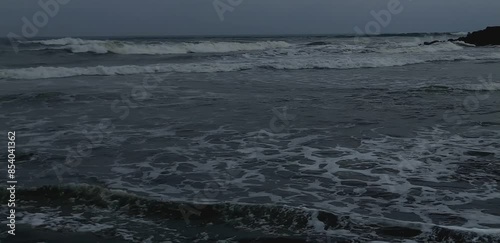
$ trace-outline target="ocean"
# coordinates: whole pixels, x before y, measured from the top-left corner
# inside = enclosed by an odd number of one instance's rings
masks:
[[[460,42],[445,42],[427,46],[421,44],[426,41],[456,38],[467,33],[431,33],[356,37],[352,36],[285,36],[133,38],[44,38],[11,43],[0,39],[0,123],[3,135],[1,157],[7,159],[7,132],[15,132],[16,236],[8,234],[10,219],[2,218],[1,242],[496,242],[500,240],[500,49],[496,47],[476,47]],[[1,213],[9,216],[9,191],[1,190]],[[7,179],[8,171],[6,162],[0,171]]]

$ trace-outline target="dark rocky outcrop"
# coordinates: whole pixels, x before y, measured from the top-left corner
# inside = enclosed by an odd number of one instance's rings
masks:
[[[471,44],[478,46],[496,45],[500,45],[500,26],[495,26],[497,27],[487,27],[487,28],[483,30],[470,33],[465,37],[462,37],[458,39],[458,41],[462,41],[466,43]]]
[[[424,45],[431,45],[433,44],[447,42],[462,41],[468,44],[471,44],[477,46],[500,45],[500,26],[495,26],[497,27],[487,27],[486,29],[474,32],[469,33],[467,36],[458,38],[459,39],[450,39],[446,41],[437,40],[435,41],[428,42],[424,42]]]

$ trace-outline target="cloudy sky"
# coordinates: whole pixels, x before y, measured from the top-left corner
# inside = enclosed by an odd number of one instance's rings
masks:
[[[43,9],[38,2],[69,1],[66,5],[61,4],[58,13],[53,17],[49,16],[47,24],[36,27],[39,31],[36,36],[72,36],[167,35],[234,35],[257,34],[267,35],[272,34],[340,34],[355,33],[354,28],[358,27],[364,31],[367,23],[376,19],[369,13],[388,10],[388,2],[398,0],[0,0],[0,34],[5,37],[10,31],[22,36],[23,16],[33,24],[33,17],[37,15],[40,19],[37,23],[43,23]],[[400,0],[402,12],[398,14],[391,14],[391,20],[389,24],[380,28],[382,33],[472,31],[491,25],[500,25],[500,0]],[[213,3],[219,7],[219,15]],[[222,22],[220,16],[224,18]]]

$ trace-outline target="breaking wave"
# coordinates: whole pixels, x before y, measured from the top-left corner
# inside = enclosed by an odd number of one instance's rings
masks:
[[[69,186],[46,186],[35,188],[17,190],[18,195],[24,200],[23,207],[44,207],[44,213],[31,213],[25,210],[20,214],[18,224],[29,224],[35,228],[44,228],[54,231],[60,231],[59,227],[65,227],[63,231],[106,233],[106,229],[113,228],[119,219],[121,227],[130,227],[135,222],[151,222],[150,226],[167,227],[174,232],[182,232],[186,227],[184,221],[190,220],[190,227],[201,228],[222,225],[227,229],[249,230],[258,234],[258,238],[275,238],[265,242],[274,242],[278,240],[303,239],[312,242],[326,242],[330,240],[344,242],[353,237],[358,240],[374,240],[391,239],[395,236],[418,241],[435,241],[468,242],[473,241],[493,242],[498,239],[500,229],[481,229],[410,222],[352,214],[346,215],[310,208],[271,204],[250,204],[229,202],[213,203],[186,202],[176,201],[166,197],[158,199],[143,197],[120,190],[115,190],[81,184]],[[101,219],[107,218],[107,224],[87,224],[96,220],[91,215],[100,215]],[[3,188],[0,192],[0,198],[6,201],[10,193]],[[61,209],[69,206],[74,213],[69,216]],[[53,208],[54,202],[59,202],[61,207]],[[240,238],[238,242],[247,242]]]
[[[376,57],[352,58],[348,56],[326,59],[322,59],[301,57],[290,59],[283,58],[264,60],[266,59],[259,59],[241,62],[208,62],[188,64],[181,64],[177,63],[167,64],[146,65],[142,66],[136,65],[108,66],[80,67],[47,67],[43,66],[31,68],[9,69],[0,69],[0,79],[35,79],[58,78],[78,76],[103,76],[126,75],[140,74],[167,73],[175,72],[180,73],[203,73],[230,72],[257,69],[288,70],[315,69],[346,69],[369,68],[402,66],[426,63],[448,61],[477,60],[493,60],[500,59],[500,54],[494,53],[488,56],[475,57],[466,55],[456,56],[447,56],[436,58],[421,59],[410,57]]]
[[[439,43],[432,45],[424,45],[420,44],[413,46],[407,45],[409,46],[403,46],[400,48],[396,48],[392,49],[388,48],[384,48],[381,52],[386,53],[415,53],[426,52],[428,53],[439,52],[456,51],[464,49],[463,47],[454,43],[450,42],[441,42],[443,43]]]
[[[244,65],[236,64],[215,65],[205,64],[161,64],[163,65],[141,66],[132,65],[116,66],[106,66],[84,67],[42,67],[18,69],[0,70],[0,78],[23,79],[34,79],[57,78],[80,76],[108,76],[121,75],[144,74],[156,73],[179,72],[189,73],[198,72],[224,72],[244,70],[251,68]]]
[[[423,41],[419,40],[415,40],[413,41],[397,42],[389,41],[376,45],[369,45],[369,43],[364,44],[360,43],[353,44],[348,42],[338,43],[334,43],[322,41],[311,42],[304,44],[305,47],[314,50],[322,50],[331,53],[347,53],[352,54],[380,53],[384,54],[399,53],[428,53],[447,52],[463,50],[466,47],[473,47],[475,46],[464,42],[448,42],[444,41],[433,45],[423,45]]]
[[[458,85],[454,86],[440,85],[428,85],[417,88],[406,90],[403,92],[416,92],[439,93],[443,93],[462,92],[466,92],[489,91],[500,91],[500,84],[492,80],[487,80],[485,83],[481,84]]]
[[[464,42],[465,41],[456,41],[452,42],[460,46],[471,47],[476,47],[476,45]]]
[[[126,54],[135,55],[151,55],[174,54],[199,53],[221,53],[243,51],[249,51],[271,49],[282,48],[291,46],[292,45],[284,41],[269,41],[247,42],[217,42],[213,41],[193,42],[171,42],[149,43],[137,43],[125,41],[86,40],[75,38],[64,38],[60,39],[32,41],[29,43],[35,43],[49,46],[49,49],[61,49],[70,51],[74,53],[92,53],[103,54],[110,53],[128,55]]]
[[[452,35],[461,36],[465,36],[469,33],[467,32],[454,32],[449,34],[451,34]]]
[[[294,51],[303,52],[309,50],[324,50],[327,54],[342,53],[421,53],[438,52],[457,51],[473,45],[471,45],[461,42],[445,42],[427,46],[418,41],[408,42],[387,42],[383,45],[370,47],[362,44],[355,44],[347,42],[343,43],[334,43],[327,41],[321,41],[309,42],[298,45],[276,40],[272,41],[258,41],[248,42],[226,41],[177,42],[140,42],[112,40],[87,40],[75,38],[63,38],[61,39],[41,40],[26,42],[24,43],[37,44],[42,45],[42,48],[28,49],[33,51],[42,50],[64,50],[73,53],[117,54],[124,55],[160,55],[177,54],[200,53],[222,53],[252,51]]]

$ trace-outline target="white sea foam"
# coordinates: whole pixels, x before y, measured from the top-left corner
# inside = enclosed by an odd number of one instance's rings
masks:
[[[468,32],[453,32],[455,33],[451,33],[451,35],[462,36],[464,36],[468,34]]]
[[[288,43],[283,41],[269,41],[247,42],[217,42],[213,41],[193,42],[174,42],[152,43],[136,43],[125,41],[112,41],[90,40],[86,40],[74,38],[64,38],[60,39],[37,41],[31,41],[34,43],[51,46],[52,49],[65,49],[75,53],[94,53],[103,54],[107,53],[124,54],[124,55],[131,54],[157,55],[166,54],[206,53],[221,53],[241,51],[249,51],[282,48],[292,46]]]
[[[80,45],[98,43],[104,43],[107,41],[99,40],[85,40],[77,38],[61,38],[59,39],[39,40],[24,42],[22,43],[34,43],[46,45]]]
[[[476,47],[476,45],[467,43],[463,41],[456,41],[452,42],[454,43],[461,46],[472,47]]]
[[[444,227],[449,229],[461,231],[472,232],[479,234],[494,235],[494,234],[499,235],[500,235],[500,230],[499,228],[495,229],[488,229],[474,228],[470,228],[455,226],[444,226]]]
[[[463,47],[454,43],[450,42],[446,42],[438,43],[431,45],[422,45],[422,43],[413,42],[415,43],[413,43],[404,43],[406,44],[401,46],[403,47],[395,48],[381,48],[380,47],[379,52],[386,53],[424,53],[445,52],[462,50],[464,48]]]
[[[304,57],[267,58],[263,57],[252,59],[245,58],[242,60],[230,62],[225,61],[185,64],[173,63],[175,64],[135,65],[109,66],[77,67],[45,67],[43,66],[30,68],[12,69],[0,69],[0,79],[35,79],[58,78],[78,76],[103,76],[126,75],[176,72],[181,73],[207,73],[239,71],[259,68],[281,70],[322,69],[347,69],[366,68],[389,67],[417,64],[440,61],[481,60],[495,60],[500,59],[500,54],[493,53],[486,56],[453,55],[432,57],[390,56],[379,57],[381,56],[362,57],[340,56],[328,58]]]
[[[312,69],[348,69],[367,68],[390,67],[418,64],[443,61],[459,61],[466,60],[470,61],[477,60],[493,60],[500,59],[500,55],[497,53],[492,53],[492,54],[480,56],[464,55],[448,55],[430,56],[416,57],[407,55],[403,56],[399,55],[389,56],[341,56],[334,58],[327,58],[301,57],[290,59],[285,58],[266,61],[261,63],[260,67],[272,69],[287,70]]]
[[[184,72],[188,73],[197,72],[221,72],[236,71],[249,68],[242,64],[227,64],[221,65],[199,64],[183,65],[185,64],[160,64],[162,65],[138,66],[134,65],[114,66],[77,67],[67,68],[69,67],[46,67],[26,68],[18,69],[0,70],[0,78],[21,79],[34,79],[57,78],[77,76],[103,76],[124,75],[141,74],[156,73],[179,72]]]

